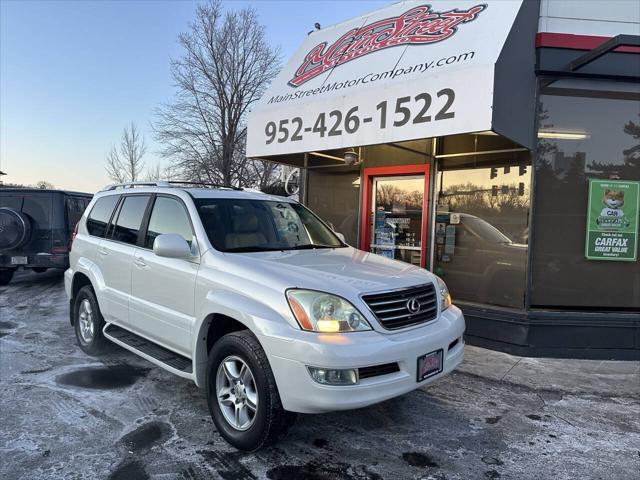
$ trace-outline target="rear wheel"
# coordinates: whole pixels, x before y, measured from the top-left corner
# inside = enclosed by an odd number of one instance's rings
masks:
[[[108,341],[104,336],[102,331],[105,324],[104,320],[100,312],[96,296],[91,286],[87,285],[78,290],[74,303],[74,326],[77,340],[80,347],[84,352],[90,355],[97,355],[104,351]]]
[[[5,285],[9,284],[14,274],[15,269],[1,269],[0,272],[0,285]]]
[[[295,414],[283,409],[273,374],[265,354],[257,339],[247,330],[227,334],[215,343],[210,353],[207,368],[207,401],[212,418],[221,436],[238,449],[252,451],[273,443],[286,432],[295,419]]]

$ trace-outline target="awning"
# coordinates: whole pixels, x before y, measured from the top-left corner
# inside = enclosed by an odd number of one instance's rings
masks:
[[[278,155],[378,144],[464,133],[493,130],[530,149],[534,139],[535,95],[535,41],[539,3],[531,0],[465,1],[435,1],[430,2],[416,1],[401,2],[334,26],[310,33],[249,115],[247,157],[267,158]]]

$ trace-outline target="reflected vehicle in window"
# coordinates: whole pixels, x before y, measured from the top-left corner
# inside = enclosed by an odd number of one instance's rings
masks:
[[[8,284],[18,268],[28,269],[40,273],[50,269],[66,269],[69,264],[69,251],[74,228],[91,200],[91,195],[78,192],[74,192],[28,188],[0,188],[0,285]]]
[[[453,297],[468,301],[516,307],[522,307],[527,251],[527,245],[515,243],[494,226],[479,217],[463,213],[438,212],[436,220],[436,272],[447,282]],[[456,224],[451,223],[452,217],[460,221]]]
[[[463,359],[465,322],[461,310],[451,304],[447,287],[440,278],[421,268],[350,247],[325,223],[296,200],[231,188],[192,188],[163,184],[115,186],[96,195],[85,221],[80,222],[65,280],[77,342],[86,353],[95,354],[111,341],[179,376],[190,379],[205,390],[211,414],[219,434],[239,449],[253,450],[275,441],[291,425],[295,413],[318,413],[359,408],[401,395],[434,381],[453,371]]]

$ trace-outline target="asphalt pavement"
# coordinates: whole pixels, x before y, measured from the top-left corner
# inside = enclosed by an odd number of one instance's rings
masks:
[[[78,348],[68,317],[68,305],[60,273],[48,272],[42,274],[18,273],[10,285],[0,288],[0,476],[4,479],[225,479],[377,480],[402,479],[640,479],[640,362],[587,361],[522,358],[467,346],[464,364],[453,374],[432,385],[375,406],[348,412],[300,416],[287,437],[275,446],[253,453],[237,452],[218,435],[208,413],[204,392],[188,381],[175,376],[116,346],[105,356],[90,358]]]

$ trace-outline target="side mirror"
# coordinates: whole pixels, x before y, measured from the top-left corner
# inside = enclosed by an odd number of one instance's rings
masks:
[[[162,257],[184,259],[192,257],[191,249],[188,243],[181,235],[173,233],[169,233],[167,234],[161,234],[155,238],[153,246],[153,251],[155,255]]]
[[[344,243],[346,243],[345,237],[342,233],[336,232],[334,232],[337,237]]]

